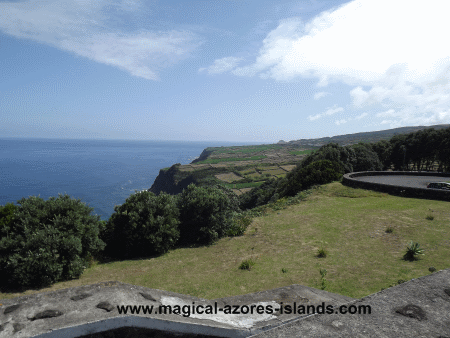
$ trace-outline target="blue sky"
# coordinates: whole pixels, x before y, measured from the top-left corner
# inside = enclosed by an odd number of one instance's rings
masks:
[[[92,1],[72,0],[30,1],[0,1],[0,137],[86,138],[255,142],[264,143],[330,136],[408,126],[450,123],[450,58],[448,1],[340,1],[192,0],[176,1],[100,0]]]

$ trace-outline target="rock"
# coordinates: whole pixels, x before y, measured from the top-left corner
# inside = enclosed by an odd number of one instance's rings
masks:
[[[107,301],[103,301],[103,302],[98,303],[96,307],[102,309],[107,310],[105,311],[111,312],[114,308],[114,306]]]
[[[161,192],[165,192],[169,194],[174,195],[181,193],[188,185],[195,182],[194,176],[190,175],[178,182],[175,178],[175,176],[179,170],[179,166],[182,164],[177,163],[179,164],[175,164],[167,170],[161,170],[155,180],[151,187],[148,191],[152,192],[157,195]]]
[[[15,311],[21,307],[21,304],[14,304],[16,305],[12,305],[5,308],[4,313],[5,315]]]
[[[144,293],[142,292],[140,293],[145,299],[155,302],[157,302],[157,300],[148,293]]]
[[[396,309],[395,311],[398,313],[408,317],[414,318],[418,320],[426,320],[426,314],[424,310],[418,306],[411,304],[407,304],[407,305]]]
[[[46,310],[38,313],[33,317],[30,319],[33,321],[35,320],[48,318],[57,317],[63,315],[63,312],[57,310],[49,309],[51,310]]]

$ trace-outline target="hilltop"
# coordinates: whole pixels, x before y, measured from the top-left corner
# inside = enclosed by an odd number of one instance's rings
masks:
[[[355,144],[360,142],[373,143],[383,140],[389,140],[396,135],[405,134],[429,128],[440,129],[450,127],[449,123],[427,127],[423,126],[404,127],[378,131],[358,133],[311,139],[302,139],[286,142],[282,140],[275,144],[269,144],[245,146],[215,147],[209,147],[203,150],[199,157],[187,165],[175,164],[171,167],[162,169],[149,190],[157,195],[162,191],[172,194],[178,194],[191,183],[202,184],[220,183],[230,188],[238,195],[247,192],[253,188],[259,186],[268,180],[273,178],[277,179],[286,176],[305,156],[318,149],[325,144],[333,142],[343,146]]]

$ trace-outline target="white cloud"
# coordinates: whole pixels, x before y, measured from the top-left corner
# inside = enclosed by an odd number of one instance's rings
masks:
[[[329,116],[345,110],[341,107],[336,107],[336,104],[334,107],[330,108],[329,108],[324,112],[319,114],[307,116],[310,121],[316,120],[320,118],[325,116]]]
[[[315,94],[314,97],[315,100],[319,100],[319,99],[328,95],[330,95],[330,93],[326,92],[319,92]]]
[[[394,109],[389,109],[388,111],[382,112],[376,114],[377,117],[389,117],[398,115]]]
[[[153,32],[142,30],[136,33],[127,33],[111,27],[110,23],[114,21],[112,14],[107,14],[111,7],[118,9],[118,13],[124,10],[135,13],[142,6],[140,1],[133,0],[111,1],[84,1],[62,0],[45,2],[33,0],[23,2],[12,2],[0,3],[0,31],[16,37],[29,39],[65,50],[101,63],[114,66],[124,70],[135,76],[153,80],[158,79],[157,71],[180,61],[185,58],[202,43],[196,35],[190,32],[173,30]]]
[[[214,64],[206,68],[200,68],[199,71],[205,71],[205,70],[210,74],[219,74],[230,70],[236,67],[236,66],[242,59],[243,58],[231,57],[226,57],[221,59],[215,60]]]
[[[447,33],[450,29],[450,20],[448,20],[448,1],[438,0],[427,3],[403,0],[393,1],[384,0],[374,1],[356,0],[322,13],[308,22],[304,22],[298,17],[288,18],[280,21],[278,27],[270,32],[266,37],[254,63],[234,69],[233,74],[243,76],[256,76],[286,81],[297,77],[316,78],[318,87],[325,87],[331,82],[338,81],[355,87],[349,92],[355,108],[360,108],[370,105],[376,105],[386,109],[394,109],[398,113],[393,120],[382,120],[383,123],[405,124],[410,125],[415,121],[434,123],[450,122],[447,113],[450,109],[450,44],[446,43]],[[320,118],[322,114],[308,117],[312,120]]]
[[[369,115],[367,114],[369,113],[362,113],[362,114],[355,117],[355,119],[359,120]]]
[[[347,123],[347,120],[343,119],[339,120],[337,120],[335,121],[336,125],[344,124]]]

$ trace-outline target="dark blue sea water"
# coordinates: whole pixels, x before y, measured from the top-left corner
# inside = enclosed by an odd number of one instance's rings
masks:
[[[94,209],[94,214],[100,215],[106,221],[114,211],[114,206],[124,203],[127,197],[134,192],[150,188],[161,169],[177,163],[187,164],[200,155],[205,147],[220,146],[242,145],[251,143],[155,141],[105,140],[20,139],[13,138],[0,139],[0,206],[10,202],[15,202],[23,197],[39,196],[44,199],[66,193],[75,198],[80,199]]]

